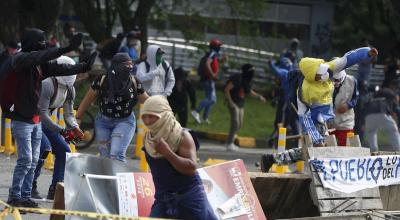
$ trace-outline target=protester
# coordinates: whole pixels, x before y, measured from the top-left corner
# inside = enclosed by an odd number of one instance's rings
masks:
[[[370,77],[373,65],[377,60],[377,57],[375,57],[375,58],[371,60],[367,60],[361,61],[358,65],[358,66],[356,74],[354,74],[354,76],[358,83],[363,83],[363,84],[367,90],[368,87],[370,82]],[[370,47],[372,47],[367,39],[363,39],[363,46]]]
[[[336,136],[337,140],[338,146],[346,146],[347,134],[354,131],[355,119],[354,107],[356,106],[359,94],[357,88],[357,80],[352,76],[346,74],[345,70],[342,70],[340,73],[333,76],[334,86],[333,101],[333,105],[335,116],[334,127],[335,129],[332,133]]]
[[[207,199],[202,182],[196,169],[196,146],[195,141],[191,134],[182,128],[175,118],[166,98],[158,95],[150,97],[145,101],[142,113],[142,119],[145,125],[150,130],[146,134],[144,141],[144,150],[148,164],[149,164],[155,187],[155,200],[151,209],[150,217],[181,219],[217,219]]]
[[[327,124],[332,124],[334,118],[334,114],[332,110],[332,96],[334,88],[332,80],[332,76],[335,77],[340,74],[341,71],[361,61],[374,59],[377,55],[378,51],[374,48],[365,47],[346,53],[343,57],[327,62],[321,59],[311,58],[304,58],[300,61],[299,66],[301,71],[304,76],[304,79],[299,90],[298,103],[298,113],[301,124],[305,133],[310,135],[314,146],[325,146],[324,137],[327,136]]]
[[[292,70],[293,65],[290,59],[285,57],[280,57],[279,63],[269,60],[268,64],[272,73],[279,78],[280,86],[280,90],[276,112],[274,124],[274,130],[270,137],[271,137],[269,142],[271,142],[278,137],[278,128],[281,126],[288,128],[290,134],[294,135],[298,133],[299,123],[298,125],[297,115],[292,106],[291,99],[291,79],[292,79],[290,74]]]
[[[398,118],[400,116],[399,105],[399,98],[398,94],[399,84],[399,80],[393,80],[388,84],[388,88],[382,88],[375,94],[373,99],[369,101],[366,107],[366,115],[365,132],[371,152],[378,151],[377,134],[378,130],[383,130],[388,139],[390,143],[390,149],[393,151],[400,151],[400,137],[398,127],[395,118]]]
[[[187,72],[182,69],[184,68],[180,67],[174,70],[175,78],[175,85],[171,94],[168,98],[168,100],[173,112],[178,116],[178,121],[183,127],[187,127],[188,115],[188,97],[189,97],[192,111],[196,106],[196,93],[194,88],[191,83],[187,77]]]
[[[75,92],[74,83],[77,76],[73,75],[71,76],[66,76],[50,77],[42,81],[41,95],[39,101],[40,116],[42,123],[42,136],[39,160],[36,168],[32,186],[32,198],[41,199],[41,197],[37,189],[37,180],[40,175],[41,169],[49,153],[53,153],[55,157],[52,181],[46,198],[53,201],[57,182],[63,182],[66,158],[66,153],[71,152],[68,142],[81,139],[84,137],[83,133],[79,127],[73,113],[73,105],[75,97]],[[64,119],[66,123],[66,129],[52,121],[51,117],[51,112],[62,107],[64,111]],[[66,56],[62,56],[57,59],[57,64],[69,64],[74,65],[75,63],[72,59]]]
[[[216,102],[217,99],[216,94],[215,86],[215,82],[218,78],[219,62],[219,53],[222,43],[219,39],[214,39],[209,42],[209,50],[201,60],[199,65],[198,72],[200,76],[200,80],[203,86],[205,94],[205,97],[200,103],[196,110],[192,111],[191,113],[196,122],[199,123],[203,122],[207,124],[211,124],[208,118],[212,107]],[[200,117],[200,112],[204,109],[202,120]]]
[[[138,102],[142,103],[146,100],[148,96],[139,80],[134,77],[131,72],[134,68],[134,64],[127,53],[117,53],[112,60],[110,71],[108,71],[106,75],[102,75],[98,77],[93,81],[91,86],[85,96],[80,105],[76,115],[76,119],[81,119],[84,113],[89,107],[92,102],[97,98],[99,105],[99,111],[96,117],[95,122],[96,141],[101,156],[126,162],[126,150],[134,135],[136,126],[136,120],[133,112],[133,108]]]
[[[354,109],[355,115],[355,122],[354,129],[355,133],[359,135],[361,142],[364,143],[364,136],[365,114],[365,105],[367,101],[368,97],[370,82],[370,77],[374,63],[377,61],[377,57],[373,58],[375,59],[363,61],[358,64],[358,68],[356,74],[353,75],[357,81],[359,96],[359,100],[358,98],[357,104]],[[366,38],[363,41],[364,46],[372,47],[371,46]]]
[[[389,57],[385,59],[384,66],[384,73],[385,75],[384,80],[382,86],[384,87],[388,87],[391,81],[398,79],[400,74],[400,59],[398,54],[396,50],[394,49],[393,48],[390,52]]]
[[[138,67],[136,75],[137,79],[141,81],[144,89],[150,96],[155,95],[162,95],[168,97],[172,92],[175,83],[175,79],[173,71],[170,65],[164,58],[165,53],[159,46],[155,45],[149,45],[146,51],[146,60],[140,63]]]
[[[227,82],[225,87],[224,92],[231,118],[230,129],[226,145],[226,149],[229,151],[235,151],[239,147],[234,144],[235,135],[239,131],[243,124],[244,110],[244,104],[246,95],[250,94],[254,97],[258,97],[262,102],[266,101],[264,97],[253,90],[251,84],[255,71],[254,65],[249,64],[245,64],[241,66],[242,72],[241,74],[235,74],[231,75]]]
[[[12,40],[8,42],[4,50],[0,55],[0,65],[8,58],[11,56],[16,54],[18,50],[18,43],[16,41]]]
[[[135,26],[133,30],[128,33],[126,37],[122,42],[120,46],[119,52],[123,52],[128,53],[131,58],[133,62],[138,62],[141,58],[141,41],[140,43],[141,32],[138,26]]]
[[[64,24],[63,29],[64,36],[60,44],[63,47],[67,45],[68,45],[72,38],[76,33],[76,29],[75,26],[67,22],[67,23]],[[71,51],[65,55],[72,58],[76,63],[80,61],[79,60],[80,53],[83,49],[83,47],[81,44],[80,47],[76,48],[75,50]]]
[[[6,65],[2,64],[0,93],[1,107],[5,117],[12,119],[12,133],[17,143],[17,153],[18,157],[13,176],[12,185],[9,191],[8,204],[13,206],[34,207],[38,207],[37,203],[31,200],[32,183],[35,169],[39,156],[40,144],[42,136],[42,132],[39,114],[38,102],[41,90],[41,81],[47,77],[61,75],[73,75],[90,70],[95,58],[96,54],[92,56],[86,61],[75,65],[59,64],[50,61],[79,47],[82,41],[82,35],[80,34],[74,36],[67,47],[46,49],[46,42],[44,32],[35,28],[28,29],[23,33],[21,41],[22,45],[22,51],[11,57]]]
[[[99,57],[105,69],[108,71],[111,65],[111,60],[115,54],[119,51],[121,44],[124,38],[124,34],[123,33],[119,33],[116,38],[111,38],[100,44],[99,44],[97,49],[100,51]]]
[[[339,78],[341,71],[361,61],[374,59],[378,55],[378,51],[374,48],[364,47],[346,53],[343,57],[334,59],[330,62],[326,62],[322,59],[310,58],[304,58],[300,61],[299,66],[301,71],[304,76],[304,80],[299,85],[297,100],[298,108],[298,114],[304,133],[310,135],[313,145],[317,147],[325,146],[324,137],[328,135],[327,123],[332,123],[335,118],[332,107],[332,98],[334,87],[333,82],[333,78]],[[276,154],[264,154],[261,158],[261,168],[263,172],[268,172],[273,163],[282,164],[291,163],[302,159],[302,148],[296,148]]]
[[[283,56],[290,59],[293,65],[293,67],[297,69],[299,61],[303,58],[303,52],[300,48],[300,42],[297,38],[293,38],[290,42],[290,46],[289,50],[284,51]]]

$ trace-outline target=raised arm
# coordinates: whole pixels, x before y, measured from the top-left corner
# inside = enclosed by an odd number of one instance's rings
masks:
[[[269,61],[268,63],[271,70],[273,74],[280,78],[281,79],[286,78],[288,74],[289,71],[285,69],[277,67],[275,64],[275,62]]]
[[[365,61],[372,61],[377,57],[378,53],[377,48],[363,47],[347,52],[343,57],[337,58],[329,62],[329,68],[334,72],[339,72],[355,64]]]
[[[54,60],[51,61],[41,65],[43,71],[43,75],[46,77],[53,76],[74,75],[86,72],[90,70],[97,56],[97,52],[93,52],[87,59],[80,63],[74,65],[66,64],[59,64]]]
[[[14,56],[12,61],[12,65],[14,69],[29,67],[43,64],[51,60],[55,59],[64,54],[74,50],[77,49],[82,42],[82,38],[83,38],[82,34],[76,34],[72,39],[69,46],[62,48],[49,48],[44,50],[28,52],[24,52],[18,53]]]

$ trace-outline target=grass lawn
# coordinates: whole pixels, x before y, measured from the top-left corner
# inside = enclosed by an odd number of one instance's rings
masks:
[[[243,136],[259,138],[265,138],[270,135],[273,129],[273,124],[275,117],[275,113],[276,109],[271,106],[269,102],[263,103],[258,99],[248,96],[246,99],[244,107],[244,122],[243,126],[239,132],[239,136]],[[211,121],[211,125],[203,124],[198,124],[194,121],[193,117],[189,116],[188,127],[193,129],[197,131],[222,132],[228,133],[230,126],[230,116],[229,111],[225,103],[224,96],[222,91],[217,91],[217,103],[213,107],[209,116],[209,120]],[[204,94],[203,90],[197,90],[197,104],[199,104],[203,98]]]

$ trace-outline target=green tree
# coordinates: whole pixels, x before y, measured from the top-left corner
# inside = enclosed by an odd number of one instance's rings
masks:
[[[245,36],[256,37],[260,36],[259,26],[256,22],[268,6],[267,1],[251,0],[244,1],[238,0],[225,0],[224,4],[213,4],[213,1],[209,1],[207,4],[203,4],[203,7],[199,7],[198,2],[187,0],[173,0],[172,2],[160,1],[154,7],[154,12],[150,18],[151,24],[161,32],[162,31],[167,28],[164,24],[169,22],[172,26],[177,27],[182,33],[186,40],[204,40],[204,34],[206,30],[210,30],[216,33],[227,33],[238,36]],[[218,19],[206,16],[206,14],[219,15],[222,13],[229,14],[229,18],[225,18],[219,17]],[[178,16],[176,12],[180,12]]]
[[[400,43],[400,26],[397,21],[400,19],[400,15],[398,9],[400,6],[400,2],[392,0],[371,0],[351,1],[342,0],[336,1],[335,14],[335,25],[332,38],[332,45],[336,54],[340,54],[358,46],[363,46],[363,39],[369,40],[370,44],[379,49],[382,56],[380,56],[380,61],[389,51],[389,50]]]
[[[156,0],[87,0],[83,1],[79,0],[69,0],[73,6],[75,12],[80,18],[86,29],[94,40],[98,43],[103,43],[112,37],[112,30],[115,24],[117,16],[119,16],[123,30],[125,33],[130,31],[136,25],[138,25],[142,33],[141,39],[142,45],[142,49],[147,47],[147,19],[154,4]],[[135,11],[131,11],[132,7],[136,3],[137,7]]]
[[[155,0],[139,0],[137,8],[135,14],[129,9],[134,2],[134,0],[126,1],[128,0],[116,0],[116,5],[124,32],[130,31],[136,25],[138,25],[142,33],[141,37],[142,49],[143,51],[147,46],[147,38],[148,34],[147,32],[148,22],[148,18],[152,9],[156,2]]]
[[[9,40],[19,37],[22,32],[25,28],[32,27],[36,27],[41,29],[48,33],[50,33],[54,30],[58,16],[59,17],[63,1],[61,0],[14,0],[12,1],[0,1],[0,12],[2,16],[0,16],[0,22],[1,26],[0,31],[0,40],[4,43]]]
[[[75,12],[79,17],[85,28],[96,42],[100,43],[110,38],[113,26],[114,26],[117,14],[114,0],[104,0],[104,5],[102,5],[102,1],[98,0],[87,0],[83,1],[79,0],[69,0],[73,7]]]

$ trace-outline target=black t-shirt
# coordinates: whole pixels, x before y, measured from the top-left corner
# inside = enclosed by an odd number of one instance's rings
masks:
[[[114,118],[123,118],[127,117],[132,113],[133,107],[137,104],[138,100],[138,95],[143,94],[144,90],[142,84],[136,79],[137,88],[135,88],[135,84],[131,83],[132,86],[122,95],[114,94],[114,100],[109,100],[108,93],[108,80],[107,76],[101,76],[97,77],[92,83],[91,88],[99,93],[98,102],[101,114],[107,117]]]
[[[228,82],[232,82],[233,86],[233,87],[230,92],[231,97],[234,103],[240,108],[244,106],[244,103],[246,94],[250,93],[251,88],[249,87],[246,89],[244,85],[243,86],[242,78],[241,74],[234,74],[229,77]]]

